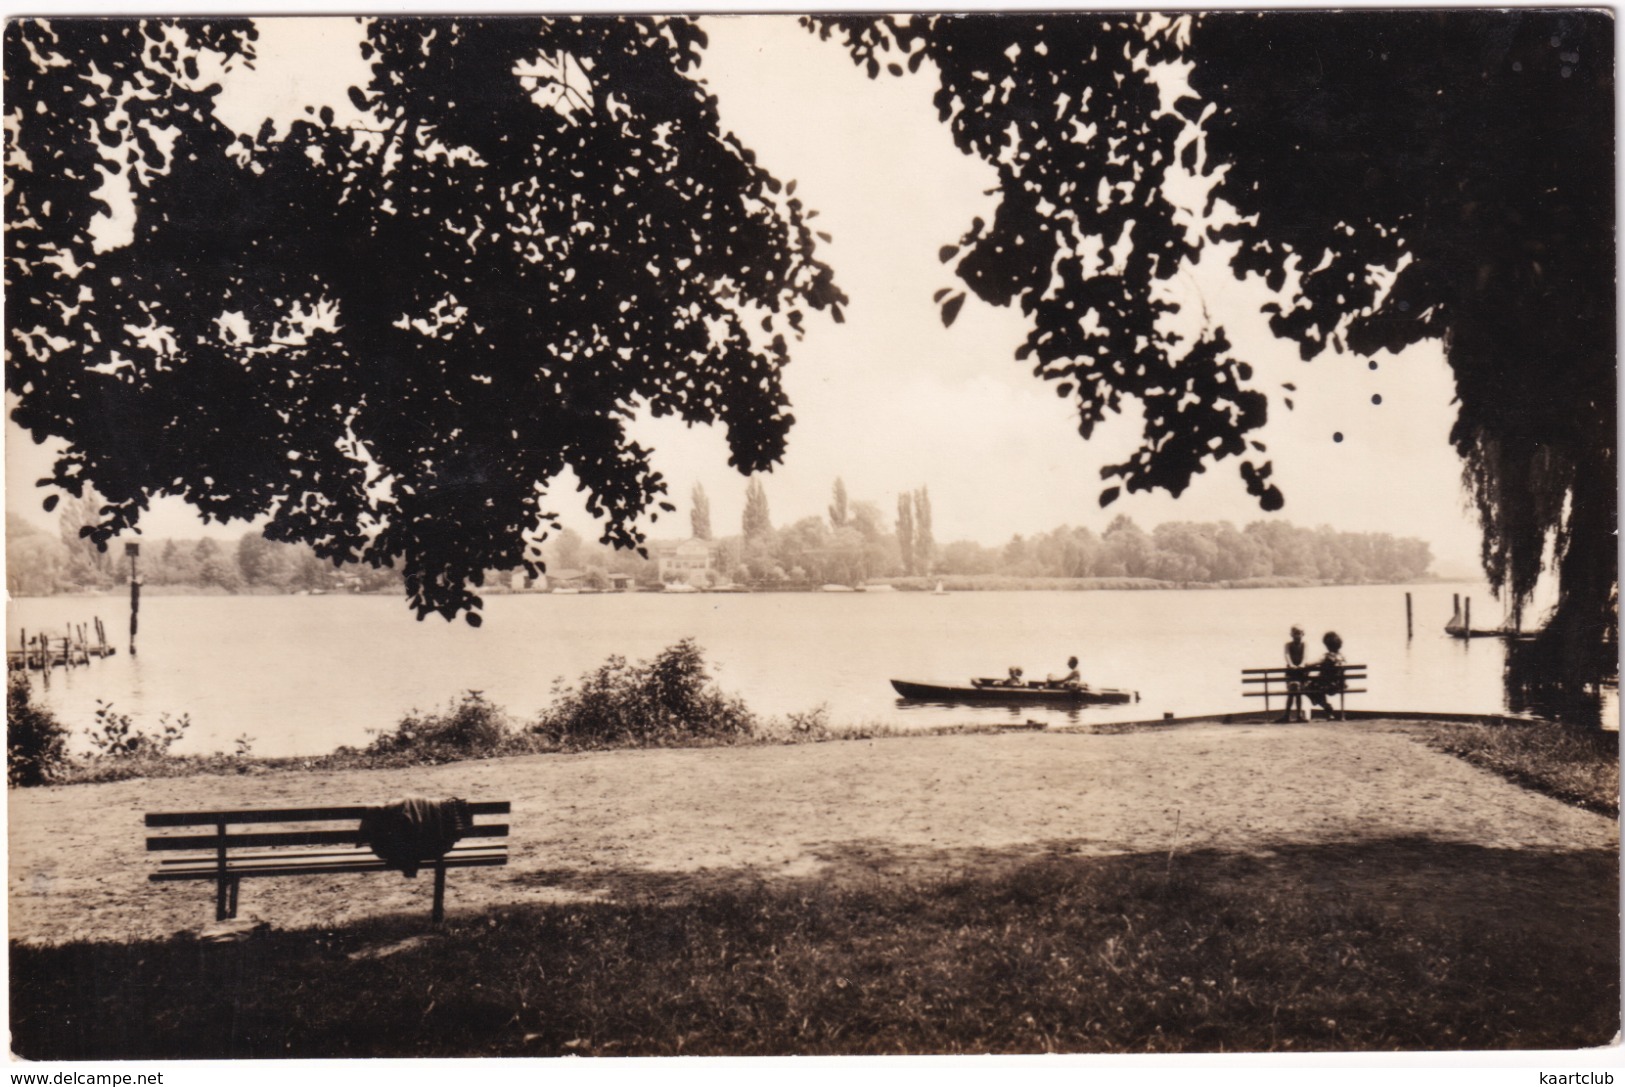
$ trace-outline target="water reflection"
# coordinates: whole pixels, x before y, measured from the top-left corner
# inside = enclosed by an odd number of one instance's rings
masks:
[[[1538,641],[1509,642],[1505,650],[1504,681],[1507,704],[1512,712],[1589,727],[1619,728],[1617,676],[1612,683],[1595,685],[1577,685],[1563,680],[1563,671],[1552,658],[1554,650],[1548,644]]]

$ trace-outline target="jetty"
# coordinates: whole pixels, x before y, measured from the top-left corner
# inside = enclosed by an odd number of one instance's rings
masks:
[[[1497,638],[1509,640],[1533,640],[1537,635],[1532,632],[1525,632],[1514,625],[1508,625],[1497,628],[1473,628],[1471,624],[1471,598],[1453,594],[1454,608],[1451,620],[1446,624],[1444,631],[1449,637],[1462,640],[1481,638]]]
[[[98,616],[89,624],[69,624],[64,632],[19,630],[19,649],[7,649],[8,671],[34,670],[42,672],[48,681],[51,669],[58,667],[69,669],[88,665],[94,660],[114,655],[118,650],[108,642],[106,627]]]

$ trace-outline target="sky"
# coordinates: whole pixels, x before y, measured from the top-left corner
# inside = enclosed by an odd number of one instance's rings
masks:
[[[1069,524],[1101,529],[1119,512],[1147,527],[1169,520],[1248,522],[1268,518],[1246,494],[1233,460],[1213,465],[1177,501],[1165,494],[1125,495],[1105,511],[1099,505],[1100,467],[1123,459],[1134,446],[1140,421],[1134,415],[1108,420],[1086,443],[1078,434],[1075,410],[1013,357],[1026,331],[1019,310],[994,308],[971,296],[951,330],[943,328],[932,293],[958,283],[936,253],[996,205],[993,169],[957,151],[931,100],[937,83],[929,64],[912,77],[871,81],[833,43],[821,43],[788,16],[710,16],[702,77],[718,97],[722,119],[778,178],[798,181],[798,196],[821,213],[814,225],[833,236],[818,252],[851,300],[843,325],[815,312],[783,378],[797,419],[783,464],[763,479],[775,524],[824,513],[839,476],[853,501],[874,501],[891,520],[899,493],[929,487],[938,542],[968,539],[991,545]],[[1459,464],[1446,439],[1454,414],[1451,377],[1437,342],[1368,360],[1329,352],[1308,363],[1269,333],[1258,307],[1270,297],[1258,283],[1237,283],[1212,247],[1206,260],[1173,283],[1188,309],[1224,327],[1239,357],[1255,366],[1254,386],[1271,394],[1271,419],[1262,434],[1287,504],[1277,517],[1297,524],[1421,537],[1432,545],[1438,573],[1469,573],[1477,567],[1477,522],[1463,502]],[[257,69],[228,78],[218,109],[230,125],[251,131],[267,116],[286,121],[312,103],[348,110],[346,88],[367,78],[353,20],[262,20]],[[690,490],[703,484],[718,534],[738,532],[747,480],[729,467],[722,431],[645,418],[632,428],[667,479],[678,513],[646,527],[656,539],[686,536]],[[7,421],[7,508],[49,526],[33,481],[48,472],[51,446],[37,446]],[[147,537],[242,534],[242,524],[205,528],[179,500],[162,500],[143,521]],[[554,506],[583,535],[597,535],[568,478],[554,484]],[[1296,383],[1295,410],[1283,410],[1281,382]]]

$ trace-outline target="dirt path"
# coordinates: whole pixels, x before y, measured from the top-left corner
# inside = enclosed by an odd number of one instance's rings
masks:
[[[9,928],[14,939],[49,941],[164,935],[212,922],[212,887],[207,884],[150,884],[142,823],[143,812],[245,806],[378,803],[409,794],[512,800],[512,862],[504,869],[452,872],[447,897],[452,911],[513,902],[612,898],[647,893],[678,896],[723,883],[815,874],[838,880],[949,872],[1059,851],[1089,854],[1207,848],[1265,853],[1283,845],[1406,839],[1561,852],[1617,847],[1617,823],[1527,791],[1409,739],[1389,721],[1329,726],[1210,725],[1114,735],[1031,733],[902,738],[780,747],[633,751],[517,758],[402,770],[186,778],[9,791]],[[378,912],[428,910],[429,880],[376,875],[246,881],[240,911],[286,928],[334,923]]]

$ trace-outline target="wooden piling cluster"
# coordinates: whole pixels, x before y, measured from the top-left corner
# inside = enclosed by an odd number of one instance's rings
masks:
[[[89,628],[84,624],[70,624],[61,636],[36,631],[31,635],[26,628],[20,631],[20,650],[7,650],[8,670],[37,670],[49,685],[51,670],[58,666],[68,669],[90,665],[92,660],[114,655],[117,651],[108,641],[105,625],[99,617],[94,617]]]

